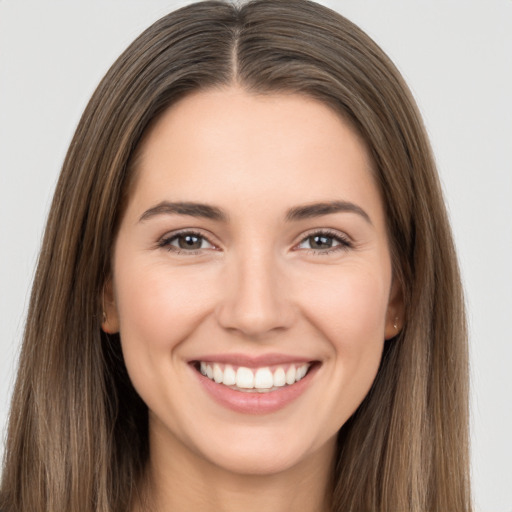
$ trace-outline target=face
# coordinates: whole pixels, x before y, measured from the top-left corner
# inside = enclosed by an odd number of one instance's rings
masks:
[[[383,205],[372,175],[372,163],[363,142],[337,114],[317,101],[298,95],[254,95],[237,88],[194,93],[171,107],[152,128],[142,145],[131,195],[115,243],[112,280],[107,288],[107,332],[119,331],[126,365],[134,387],[148,406],[152,454],[180,453],[183,457],[238,473],[269,474],[332,457],[337,432],[359,406],[376,376],[385,339],[397,334],[393,326],[401,304],[393,281]]]

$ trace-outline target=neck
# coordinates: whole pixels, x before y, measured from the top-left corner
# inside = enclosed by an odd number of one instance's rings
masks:
[[[230,512],[259,512],[264,509],[274,512],[289,512],[297,510],[304,512],[329,512],[332,490],[331,483],[335,449],[335,439],[321,450],[312,454],[298,464],[279,472],[263,474],[239,474],[222,468],[179,446],[174,446],[172,452],[151,447],[151,453],[145,492],[146,500],[145,506],[138,505],[135,512],[150,510],[157,512]]]

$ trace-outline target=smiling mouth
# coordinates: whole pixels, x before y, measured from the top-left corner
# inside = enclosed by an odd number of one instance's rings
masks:
[[[194,368],[204,376],[210,380],[234,390],[251,393],[266,393],[276,391],[283,388],[291,386],[304,378],[315,363],[291,363],[284,365],[267,366],[255,368],[225,364],[214,362],[198,361],[193,364]]]

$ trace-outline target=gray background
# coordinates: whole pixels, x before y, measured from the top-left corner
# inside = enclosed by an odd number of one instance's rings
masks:
[[[467,295],[471,336],[472,394],[472,475],[477,512],[511,512],[512,504],[512,334],[512,0],[341,0],[321,2],[343,13],[367,31],[395,61],[411,87],[420,106],[435,151],[458,246]],[[0,359],[0,427],[4,429],[30,287],[45,219],[59,169],[78,119],[99,79],[127,44],[150,23],[186,1],[66,0],[0,0]]]

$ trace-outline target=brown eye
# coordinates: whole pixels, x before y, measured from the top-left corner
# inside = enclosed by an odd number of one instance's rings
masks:
[[[342,234],[326,232],[316,232],[304,238],[296,248],[316,251],[322,253],[328,253],[339,250],[348,249],[352,247],[351,242]]]
[[[201,249],[203,242],[203,238],[199,236],[191,234],[187,234],[183,235],[179,235],[176,239],[178,243],[178,247],[182,249],[195,250]]]
[[[308,241],[311,249],[328,249],[332,247],[334,242],[333,237],[322,235],[315,235],[308,237]]]
[[[214,249],[215,247],[203,236],[197,233],[191,232],[183,232],[164,238],[159,242],[159,246],[165,248],[170,251],[181,251],[185,252],[189,251],[192,255],[195,251],[199,251],[205,249]]]

